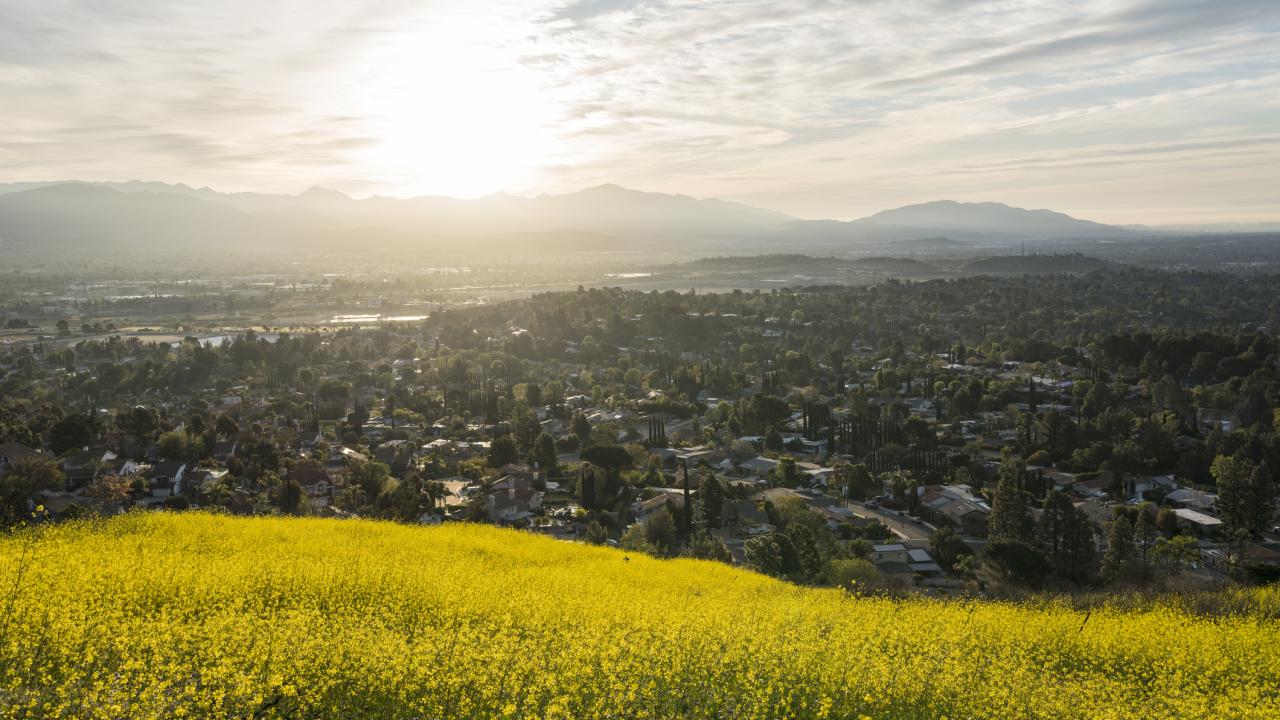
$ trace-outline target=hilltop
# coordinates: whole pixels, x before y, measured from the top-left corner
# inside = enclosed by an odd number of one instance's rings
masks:
[[[1280,665],[1274,622],[1248,618],[1198,619],[1171,608],[1077,612],[1062,607],[859,598],[840,590],[804,589],[718,563],[653,558],[465,523],[429,529],[373,522],[151,513],[23,531],[0,540],[6,642],[0,648],[1,692],[10,717],[511,717],[898,718],[1275,717],[1280,708],[1273,684]]]
[[[567,193],[523,197],[499,193],[471,200],[436,196],[356,198],[320,187],[295,194],[226,193],[179,184],[132,181],[121,183],[17,183],[0,186],[0,240],[13,249],[49,255],[154,251],[200,252],[212,245],[232,251],[259,253],[360,248],[362,252],[449,249],[466,241],[470,250],[552,252],[667,250],[691,253],[831,251],[853,249],[893,252],[962,252],[974,245],[998,245],[1086,238],[1138,237],[1138,231],[1090,222],[1047,210],[1024,210],[997,203],[935,202],[884,211],[855,221],[800,220],[779,212],[731,202],[601,185]]]

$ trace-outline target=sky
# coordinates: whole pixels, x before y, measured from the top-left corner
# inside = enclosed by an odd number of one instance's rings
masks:
[[[734,200],[805,217],[847,219],[910,203],[947,199],[1049,208],[1101,222],[1158,224],[1280,221],[1280,0],[453,0],[218,0],[3,0],[0,20],[0,181],[156,179],[230,191],[297,192],[318,185],[360,196],[535,194],[613,183],[640,189]]]

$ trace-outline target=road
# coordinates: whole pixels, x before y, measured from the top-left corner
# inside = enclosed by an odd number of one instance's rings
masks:
[[[846,505],[855,514],[868,519],[876,519],[883,523],[896,535],[903,539],[912,540],[929,540],[934,532],[934,528],[922,522],[914,520],[904,513],[899,515],[897,511],[878,508],[868,508],[863,503],[850,501]]]

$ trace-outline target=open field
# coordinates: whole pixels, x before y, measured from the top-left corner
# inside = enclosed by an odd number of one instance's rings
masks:
[[[840,590],[807,590],[713,562],[661,560],[468,524],[429,529],[362,521],[251,519],[165,512],[18,532],[0,542],[0,714],[6,717],[682,717],[1069,718],[1276,717],[1280,712],[1280,629],[1274,621],[1248,617],[1205,619],[1163,606],[1136,612],[1021,607],[1003,604],[857,598]]]

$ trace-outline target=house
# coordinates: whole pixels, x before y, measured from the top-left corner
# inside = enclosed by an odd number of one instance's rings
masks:
[[[872,552],[870,558],[873,563],[892,562],[907,564],[910,560],[909,549],[903,543],[891,543],[889,544],[883,544],[873,545]]]
[[[926,550],[922,549],[908,549],[908,567],[912,572],[927,575],[937,575],[944,574],[941,566],[936,563]]]
[[[900,574],[909,573],[911,560],[910,552],[906,545],[899,543],[873,545],[869,559],[881,571],[888,574]]]
[[[1217,500],[1217,495],[1189,488],[1179,488],[1167,494],[1165,500],[1174,507],[1188,509],[1203,513],[1212,509]]]
[[[145,475],[151,490],[151,497],[156,498],[165,498],[180,494],[183,489],[183,481],[187,467],[184,462],[169,461],[155,464]]]
[[[500,524],[527,526],[536,511],[541,509],[543,493],[533,489],[531,478],[509,474],[484,490],[489,516],[493,522]]]
[[[1222,520],[1207,514],[1198,511],[1185,508],[1178,508],[1173,511],[1176,517],[1177,525],[1181,528],[1190,530],[1199,536],[1212,535],[1219,533],[1222,529],[1224,524]]]
[[[350,465],[354,463],[358,463],[362,464],[368,462],[368,458],[361,453],[348,447],[340,445],[332,449],[327,460],[327,466],[330,471],[340,471],[345,469]]]
[[[682,509],[684,505],[684,497],[682,493],[664,491],[650,498],[633,502],[631,508],[637,522],[645,522],[661,509],[670,505],[677,509]]]
[[[809,463],[797,463],[797,466],[809,479],[810,484],[820,487],[827,487],[834,476],[835,470],[832,468],[816,466]]]
[[[413,443],[407,440],[394,440],[381,444],[374,452],[374,459],[392,468],[393,472],[401,472],[406,468],[413,453]]]
[[[977,537],[985,537],[990,513],[990,506],[982,499],[974,495],[968,485],[945,485],[943,486],[928,486],[922,489],[920,500],[922,505],[950,520],[962,534]]]
[[[709,465],[713,465],[723,459],[727,454],[717,449],[700,446],[682,451],[676,454],[677,459],[684,461],[691,467],[695,466],[699,462],[705,462]]]
[[[761,456],[757,456],[739,464],[740,467],[755,475],[766,475],[779,465],[779,461]]]
[[[288,478],[297,481],[310,502],[314,507],[325,507],[333,500],[334,485],[327,471],[321,469],[302,467],[297,467],[287,473]]]
[[[936,509],[942,514],[953,522],[959,530],[961,534],[976,537],[983,537],[987,535],[989,519],[991,512],[989,507],[984,503],[976,503],[965,500],[957,500],[953,499]]]
[[[129,476],[137,473],[142,468],[133,460],[125,458],[114,458],[103,463],[101,468],[103,473],[121,476]]]
[[[103,470],[107,468],[108,464],[117,459],[117,454],[104,447],[88,448],[64,458],[59,464],[66,480],[65,485],[68,490],[83,487],[89,483]]]
[[[799,442],[801,446],[799,452],[816,457],[824,457],[828,454],[829,442],[825,439],[812,440],[801,438]]]
[[[41,455],[38,451],[20,443],[14,442],[7,442],[0,445],[0,476],[3,476],[11,467],[27,457],[32,456]]]

